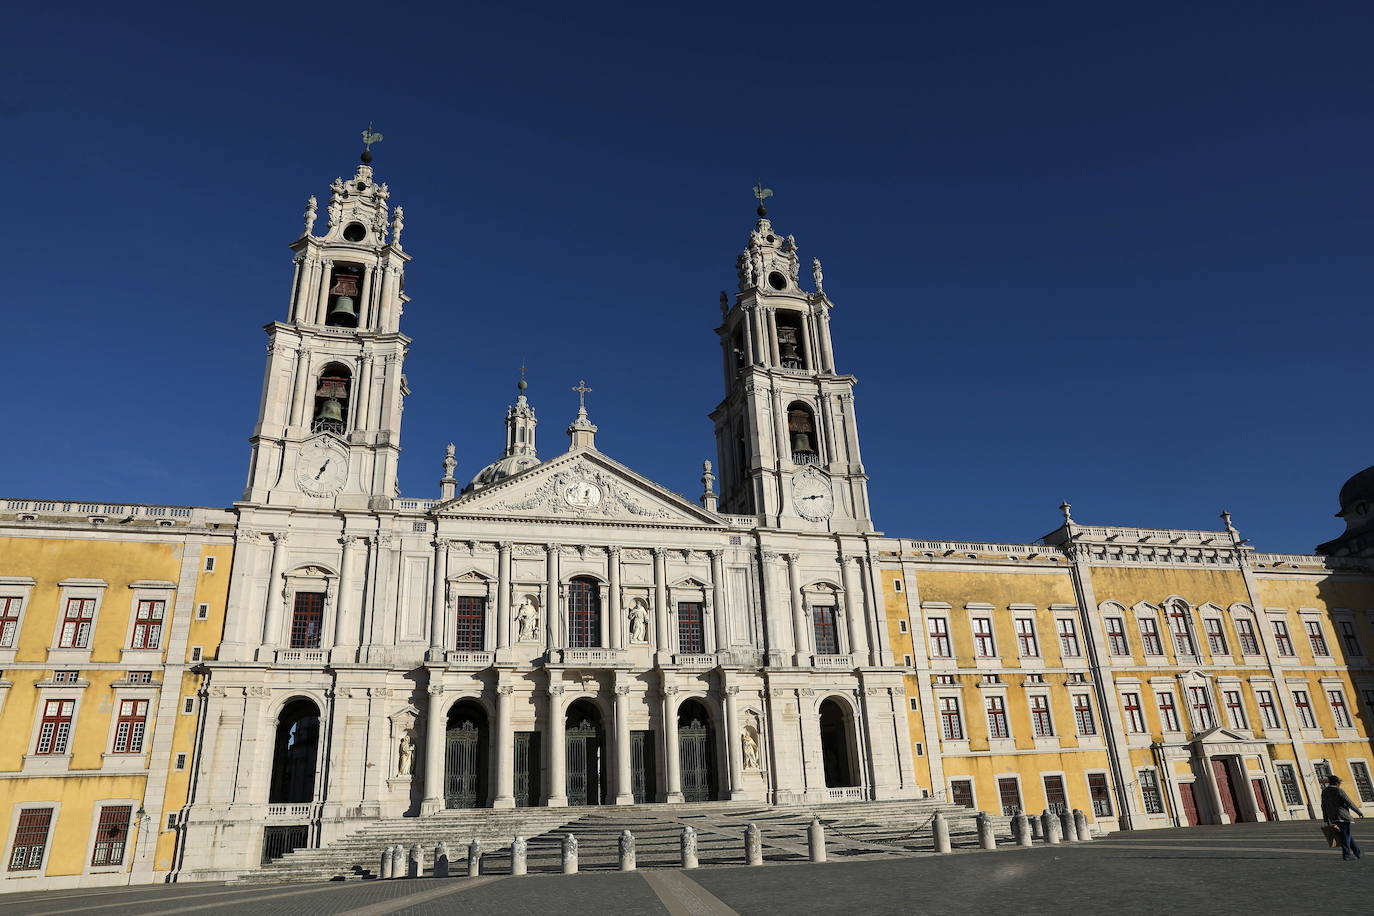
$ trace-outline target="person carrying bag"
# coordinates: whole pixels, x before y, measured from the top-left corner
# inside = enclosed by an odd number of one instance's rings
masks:
[[[1357,859],[1362,857],[1362,851],[1352,835],[1351,811],[1360,817],[1364,816],[1341,787],[1341,778],[1331,775],[1321,794],[1322,815],[1325,823],[1323,830],[1331,847],[1340,847],[1343,860]]]

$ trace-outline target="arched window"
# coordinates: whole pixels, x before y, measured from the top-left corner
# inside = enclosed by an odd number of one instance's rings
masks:
[[[356,328],[359,323],[359,304],[362,269],[356,265],[340,264],[333,267],[330,283],[326,325],[349,328]]]
[[[314,398],[314,408],[311,432],[330,432],[342,435],[347,426],[351,396],[351,370],[340,363],[330,363],[321,371]]]
[[[579,577],[571,580],[568,587],[569,645],[576,648],[589,647],[599,647],[601,643],[601,612],[599,586],[596,580],[586,577]]]
[[[800,402],[793,402],[787,409],[788,430],[793,464],[819,464],[819,450],[813,412],[809,406]]]
[[[802,324],[800,316],[794,312],[780,311],[776,313],[777,338],[779,357],[782,368],[802,370],[807,368],[805,361],[805,355],[802,345]]]
[[[309,803],[314,800],[315,779],[319,734],[319,708],[311,700],[299,699],[287,704],[278,716],[269,795],[269,804]]]

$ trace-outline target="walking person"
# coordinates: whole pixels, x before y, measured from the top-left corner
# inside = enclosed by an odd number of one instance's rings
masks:
[[[1362,857],[1362,853],[1352,834],[1351,811],[1363,818],[1363,815],[1340,786],[1341,778],[1332,775],[1321,794],[1322,815],[1325,823],[1336,831],[1338,844],[1341,850],[1343,860]]]

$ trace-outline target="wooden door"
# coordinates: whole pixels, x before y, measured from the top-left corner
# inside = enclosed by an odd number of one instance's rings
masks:
[[[1274,810],[1267,791],[1267,787],[1264,780],[1260,778],[1252,779],[1252,789],[1259,809],[1267,821],[1272,822],[1277,820]]]
[[[1224,758],[1214,758],[1210,761],[1213,769],[1222,806],[1231,823],[1241,822],[1240,808],[1234,784],[1232,780],[1228,763]]]
[[[1180,783],[1179,788],[1185,819],[1188,826],[1198,826],[1199,820],[1193,783]]]

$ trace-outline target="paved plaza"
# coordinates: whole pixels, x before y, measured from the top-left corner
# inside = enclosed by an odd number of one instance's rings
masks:
[[[263,885],[196,884],[44,892],[0,896],[0,914],[7,916],[123,916],[191,913],[254,916],[424,916],[454,913],[494,916],[648,914],[678,916],[718,916],[762,914],[1001,914],[1005,913],[1232,914],[1367,913],[1374,894],[1374,859],[1347,863],[1323,844],[1315,821],[1140,831],[1080,845],[957,852],[949,856],[684,870],[658,869],[627,873],[600,871],[571,876],[547,875]]]

